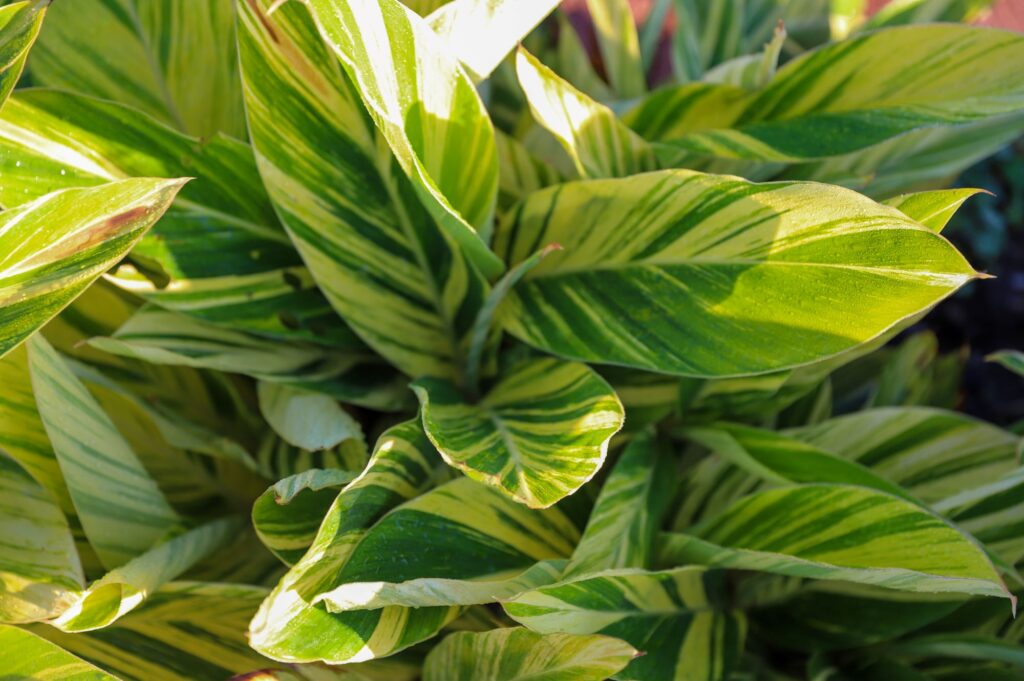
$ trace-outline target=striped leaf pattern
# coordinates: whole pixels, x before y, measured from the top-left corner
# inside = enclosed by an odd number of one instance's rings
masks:
[[[648,143],[619,121],[611,109],[591,99],[568,83],[521,47],[516,56],[516,67],[519,81],[535,119],[558,139],[572,158],[581,177],[588,178],[622,177],[637,173],[656,169],[657,165],[653,150]]]
[[[0,648],[6,651],[18,651],[15,655],[7,654],[0,658],[0,674],[9,679],[29,679],[37,681],[118,681],[117,677],[111,675],[62,649],[58,646],[26,630],[12,626],[0,624]]]
[[[909,502],[881,492],[853,486],[817,484],[774,489],[747,496],[718,515],[690,529],[690,534],[668,534],[662,544],[662,560],[669,564],[688,563],[769,572],[797,577],[849,581],[909,591],[987,595],[1013,599],[986,554],[975,542],[937,516]]]
[[[159,224],[135,248],[131,265],[119,268],[113,281],[157,304],[218,325],[291,340],[303,340],[350,348],[360,345],[315,286],[279,222],[263,188],[249,147],[221,135],[205,141],[179,134],[151,118],[126,107],[65,92],[30,90],[20,91],[0,116],[0,170],[7,180],[0,189],[0,204],[11,207],[56,189],[91,185],[133,176],[194,177]]]
[[[691,153],[728,158],[789,162],[841,155],[864,149],[917,129],[970,123],[1018,111],[1024,104],[1024,92],[1013,65],[1024,59],[1024,39],[1015,33],[957,25],[898,27],[853,38],[810,52],[786,64],[767,89],[736,101],[713,130],[684,129],[674,123],[671,135],[657,137]],[[630,118],[635,129],[650,140],[654,121],[671,116],[664,110],[666,94],[643,105]],[[679,92],[675,106],[711,112],[712,96],[694,100],[694,91]]]
[[[561,0],[452,0],[427,16],[427,21],[433,30],[455,53],[473,78],[478,81],[487,78],[507,55],[548,15],[560,4]]]
[[[297,390],[281,384],[260,381],[257,388],[260,410],[266,420],[283,439],[300,448],[314,451],[332,448],[348,439],[363,440],[362,429],[358,422],[344,410],[330,396]]]
[[[623,451],[602,488],[583,534],[563,574],[565,579],[606,570],[648,567],[651,561],[654,540],[673,490],[673,477],[669,458],[649,433],[643,433],[631,442]]]
[[[59,312],[105,271],[121,259],[164,212],[182,185],[182,180],[137,179],[111,183],[94,188],[54,192],[20,207],[0,213],[0,299],[0,357],[10,351]]]
[[[629,0],[587,0],[586,5],[592,20],[599,50],[611,86],[620,99],[628,99],[642,95],[647,90],[636,24]]]
[[[269,0],[241,3],[239,45],[250,129],[261,174],[285,226],[328,300],[358,335],[395,366],[410,375],[454,376],[469,326],[486,290],[486,284],[424,210],[407,180],[390,155],[382,152],[376,129],[337,61],[324,47],[306,8],[299,3],[286,3],[268,16]],[[278,110],[287,104],[287,116]]]
[[[179,518],[127,442],[82,383],[73,374],[67,364],[43,338],[37,335],[29,341],[29,363],[32,385],[40,416],[67,484],[68,491],[89,541],[106,568],[114,568],[143,553],[179,522]]]
[[[576,537],[576,529],[560,511],[533,512],[464,477],[403,503],[429,483],[434,452],[420,428],[412,421],[389,430],[380,440],[374,457],[363,475],[343,490],[327,514],[321,529],[306,555],[285,576],[257,614],[250,628],[251,644],[265,656],[288,661],[324,661],[333,664],[355,662],[386,656],[434,635],[461,610],[457,605],[407,609],[399,606],[332,612],[315,604],[343,585],[367,582],[396,584],[419,579],[469,580],[502,579],[523,571],[537,562],[567,556]],[[330,635],[309,638],[310,626]],[[472,517],[472,526],[463,524]]]
[[[621,404],[608,384],[585,365],[547,358],[529,361],[514,367],[496,383],[477,404],[469,403],[453,384],[439,379],[421,379],[412,385],[420,400],[424,429],[447,463],[461,470],[469,477],[497,488],[516,501],[534,508],[547,508],[577,490],[598,471],[603,463],[611,437],[623,426],[624,414]]]
[[[503,263],[487,248],[497,193],[497,164],[493,127],[472,82],[445,44],[420,17],[396,0],[311,0],[307,3],[324,39],[345,66],[354,87],[430,215],[489,279],[502,271]],[[471,163],[451,163],[452,158],[472,159]],[[396,58],[395,46],[400,46],[401,58]]]
[[[696,679],[728,679],[743,647],[746,626],[742,614],[723,610],[723,573],[709,572],[697,566],[661,572],[626,570],[600,572],[540,588],[517,597],[503,604],[505,611],[518,622],[539,633],[601,634],[625,640],[643,654],[615,677],[624,681],[656,681]]]
[[[0,107],[1,109],[23,72],[29,51],[36,40],[50,0],[28,0],[24,2],[17,2],[0,8]]]
[[[936,232],[941,232],[946,225],[960,207],[966,200],[982,191],[977,189],[965,188],[963,189],[954,189],[927,191],[899,195],[886,200],[884,203],[898,209],[910,218]]]
[[[498,250],[512,266],[530,256],[536,244],[558,243],[564,246],[529,273],[509,297],[503,322],[509,333],[536,347],[576,360],[625,365],[667,373],[712,377],[765,373],[828,358],[877,338],[888,329],[937,303],[976,275],[947,241],[896,211],[841,188],[802,183],[750,183],[736,178],[685,171],[663,171],[618,179],[569,183],[538,192],[523,202],[497,236]],[[855,298],[842,293],[851,289],[860,292]]]
[[[579,636],[567,634],[540,635],[520,628],[495,630],[481,633],[461,632],[450,635],[428,655],[424,669],[424,681],[555,681],[559,679],[573,679],[577,681],[600,681],[616,675],[638,652],[623,641],[604,636]]]
[[[234,40],[234,10],[232,0],[211,0],[201,3],[152,0],[77,0],[73,3],[58,3],[52,8],[29,67],[34,83],[79,92],[132,106],[188,134],[206,138],[220,131],[244,139],[245,133]]]

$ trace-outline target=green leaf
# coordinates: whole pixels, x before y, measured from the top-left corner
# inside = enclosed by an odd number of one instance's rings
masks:
[[[622,639],[644,653],[615,677],[624,681],[657,681],[729,678],[743,648],[746,626],[742,613],[723,610],[724,594],[722,575],[695,566],[662,572],[646,572],[638,570],[618,570],[589,575],[536,589],[503,604],[506,612],[518,622],[540,633],[602,634]]]
[[[780,488],[756,493],[731,505],[727,510],[691,529],[689,534],[670,534],[662,541],[663,560],[670,564],[683,562],[738,569],[755,570],[798,577],[848,581],[910,591],[988,595],[1014,599],[1003,584],[988,557],[975,542],[934,514],[897,497],[860,487],[822,484]]]
[[[560,4],[561,0],[455,0],[444,5],[426,17],[431,27],[449,46],[475,80],[479,81],[488,77],[505,57],[548,15]]]
[[[994,4],[994,0],[894,0],[879,9],[861,26],[859,30],[871,30],[886,26],[936,22],[971,23],[982,15],[984,11]]]
[[[958,189],[938,190],[904,194],[887,199],[884,203],[898,209],[910,218],[936,232],[941,232],[946,225],[963,203],[969,198],[984,191],[979,189],[964,188]]]
[[[636,24],[629,0],[587,0],[586,4],[592,20],[599,50],[610,84],[620,99],[627,99],[640,96],[646,92],[646,83]]]
[[[310,469],[279,481],[258,498],[253,506],[252,517],[253,526],[262,543],[287,565],[293,565],[303,556],[313,542],[321,523],[338,494],[339,490],[357,477],[351,471],[332,469]]]
[[[206,138],[221,131],[244,139],[245,131],[234,39],[234,10],[232,0],[215,0],[169,4],[144,0],[76,0],[72,3],[57,3],[52,7],[29,66],[32,77],[37,84],[79,92],[126,104],[152,115],[188,134]]]
[[[565,81],[521,47],[516,56],[516,66],[519,81],[535,119],[558,139],[572,158],[580,176],[586,178],[621,177],[656,169],[657,165],[652,148],[639,136],[619,121],[611,109],[594,101]]]
[[[114,568],[141,554],[153,545],[178,523],[179,519],[128,443],[65,362],[42,337],[37,335],[29,341],[29,364],[33,389],[39,412],[86,535],[105,567]]]
[[[489,279],[502,271],[504,264],[487,248],[497,193],[497,164],[493,127],[473,84],[449,50],[426,22],[395,0],[310,0],[308,5],[326,43],[342,61],[354,87],[430,215]],[[472,159],[472,163],[451,163],[452,158]]]
[[[1009,370],[1024,377],[1024,352],[1012,350],[1004,350],[991,354],[986,357],[986,361],[991,361],[996,362]]]
[[[363,439],[361,426],[333,399],[325,395],[296,390],[285,385],[261,381],[257,387],[260,410],[267,422],[288,442],[298,447],[313,451],[331,448],[348,439]]]
[[[462,632],[449,635],[428,655],[424,669],[424,681],[557,681],[571,678],[575,681],[601,681],[617,674],[638,653],[629,644],[606,636],[579,636],[568,634],[539,635],[521,628],[509,628],[480,633]]]
[[[499,196],[498,205],[500,210],[505,210],[531,193],[556,183],[561,179],[553,167],[537,158],[518,140],[496,129],[496,146],[499,163]]]
[[[957,634],[940,634],[913,638],[896,644],[887,648],[889,654],[900,657],[921,658],[955,658],[970,659],[988,662],[1005,662],[1024,669],[1024,651],[1019,644],[992,637]]]
[[[650,434],[644,433],[632,441],[623,451],[602,488],[583,534],[563,574],[566,579],[604,570],[627,568],[644,568],[649,566],[654,541],[665,510],[674,490],[674,482],[670,459]]]
[[[829,45],[787,63],[769,86],[759,93],[735,98],[726,109],[713,97],[696,98],[690,85],[652,97],[630,114],[630,123],[643,137],[665,141],[688,153],[726,158],[789,162],[834,156],[861,150],[921,128],[967,124],[1018,111],[1024,106],[1024,93],[1014,66],[1024,58],[1024,39],[1017,34],[991,29],[953,25],[932,25],[887,29]],[[690,107],[686,118],[708,123],[700,126],[668,121],[665,106]],[[714,123],[705,117],[717,113]]]
[[[53,497],[18,464],[0,449],[0,534],[3,538],[0,556],[0,622],[17,623],[36,621],[52,617],[63,611],[70,603],[74,595],[84,587],[84,577],[69,525]]]
[[[10,351],[64,308],[97,278],[124,256],[166,209],[185,181],[179,180],[136,179],[110,183],[95,188],[54,192],[20,207],[0,213],[0,317],[0,357]]]
[[[361,338],[400,370],[411,375],[455,376],[475,308],[486,294],[486,284],[426,212],[404,174],[395,163],[363,105],[317,33],[305,5],[289,1],[268,16],[269,0],[240,4],[239,45],[250,126],[260,172],[285,226],[330,303]]]
[[[17,654],[7,654],[0,658],[0,675],[6,678],[38,680],[61,679],[61,681],[120,681],[115,677],[110,675],[44,639],[26,630],[11,626],[0,625],[0,649],[7,651],[17,651]]]
[[[538,192],[524,201],[498,233],[498,250],[512,266],[526,258],[535,243],[560,243],[565,250],[551,255],[528,274],[508,299],[503,322],[509,333],[532,345],[571,359],[624,365],[667,373],[714,377],[765,373],[824,359],[864,344],[938,302],[977,275],[947,241],[892,209],[840,188],[804,183],[753,184],[736,178],[683,171],[664,171],[617,179],[569,183]]]
[[[1024,468],[1018,468],[1010,472],[981,485],[958,492],[933,504],[935,510],[942,513],[979,540],[990,550],[1011,565],[1018,563],[1024,556],[1024,475]]]
[[[157,304],[221,326],[287,339],[311,341],[352,349],[361,345],[321,295],[277,219],[260,179],[251,150],[245,145],[220,135],[204,141],[177,133],[142,113],[112,103],[64,92],[30,90],[17,92],[0,116],[0,170],[7,180],[0,189],[0,204],[14,206],[56,189],[90,185],[133,176],[196,177],[179,195],[165,217],[134,249],[131,264],[122,264],[113,280],[121,286]]]
[[[495,487],[516,501],[534,508],[546,508],[576,491],[598,471],[603,463],[611,437],[623,426],[624,414],[621,404],[607,383],[585,365],[546,358],[523,363],[513,368],[476,404],[468,403],[455,386],[441,379],[423,378],[412,385],[421,403],[424,429],[447,463],[461,470],[471,478]]]
[[[434,635],[460,612],[460,606],[409,608],[391,606],[380,609],[331,612],[318,602],[327,594],[343,585],[369,582],[393,584],[415,580],[503,580],[517,575],[540,561],[566,557],[577,537],[574,526],[558,510],[532,511],[510,501],[487,487],[463,477],[417,497],[430,484],[436,453],[417,423],[408,421],[383,434],[366,472],[342,491],[330,509],[309,551],[284,577],[261,608],[250,628],[250,642],[256,650],[274,659],[296,662],[324,661],[333,664],[358,662],[386,656]]]
[[[30,0],[23,2],[17,2],[0,8],[0,109],[15,87],[24,69],[28,54],[38,35],[44,17],[51,0]]]

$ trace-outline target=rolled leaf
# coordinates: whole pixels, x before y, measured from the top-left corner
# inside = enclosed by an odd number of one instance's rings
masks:
[[[765,373],[828,358],[877,338],[889,329],[946,297],[977,275],[946,240],[894,210],[847,190],[808,183],[750,183],[737,178],[684,171],[663,171],[619,179],[568,183],[533,194],[514,213],[497,237],[498,250],[512,266],[524,259],[535,243],[559,243],[564,247],[527,274],[508,299],[503,325],[515,336],[539,348],[573,359],[624,365],[667,373],[712,377]]]
[[[51,0],[30,0],[23,2],[16,2],[0,8],[0,109],[16,85],[24,69],[28,53],[37,37],[44,17]]]
[[[511,628],[479,633],[461,632],[450,635],[428,655],[424,669],[424,681],[552,681],[571,678],[577,681],[601,681],[617,674],[638,652],[622,641],[604,636],[577,636],[569,634],[552,634],[544,636],[519,628]]]
[[[452,383],[436,379],[422,379],[412,385],[421,403],[424,429],[445,460],[471,478],[495,487],[516,501],[534,508],[547,508],[578,489],[598,471],[604,460],[611,437],[623,426],[624,414],[621,404],[607,383],[585,365],[550,359],[538,359],[515,366],[476,404],[469,403]]]
[[[137,179],[111,183],[94,188],[54,192],[17,208],[0,213],[0,324],[0,357],[7,353],[59,312],[104,272],[124,257],[167,208],[185,181],[181,180]]]
[[[663,560],[670,564],[682,562],[776,573],[799,577],[847,581],[909,591],[987,595],[1014,599],[1000,579],[989,558],[974,541],[936,515],[897,497],[860,487],[821,484],[787,487],[755,493],[731,505],[726,511],[691,529],[689,534],[669,534],[662,544]]]

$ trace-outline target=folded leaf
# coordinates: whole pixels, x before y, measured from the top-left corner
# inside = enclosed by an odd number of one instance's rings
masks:
[[[171,5],[151,0],[76,0],[72,3],[55,3],[29,66],[34,82],[124,103],[154,116],[184,132],[205,138],[221,131],[244,139],[245,131],[235,52],[233,3],[229,0],[211,0],[201,3],[184,2]]]
[[[560,4],[560,0],[455,0],[444,5],[427,16],[427,22],[457,56],[473,78],[479,81],[488,77],[505,57],[549,14]]]
[[[0,213],[0,314],[0,357],[7,353],[59,312],[106,270],[119,261],[165,211],[184,181],[178,180],[137,179],[111,183],[93,188],[55,192],[17,208]]]
[[[656,443],[652,435],[645,432],[632,441],[623,451],[603,486],[593,509],[582,537],[563,573],[565,579],[599,571],[626,568],[644,568],[649,566],[654,540],[673,491],[674,477],[669,458]]]
[[[623,426],[624,414],[621,404],[607,383],[585,365],[565,362],[549,358],[530,361],[514,367],[476,404],[469,403],[451,382],[428,378],[417,381],[413,386],[421,403],[424,429],[445,460],[471,478],[495,487],[516,501],[534,508],[546,508],[576,491],[598,471],[604,460],[610,438]]]
[[[428,655],[424,670],[424,681],[557,681],[561,679],[572,679],[576,681],[600,681],[616,675],[638,652],[623,641],[604,636],[579,636],[567,634],[553,634],[542,636],[521,628],[509,628],[480,633],[462,632],[450,635]]]
[[[75,377],[66,363],[40,335],[29,340],[29,363],[33,389],[39,412],[67,485],[68,491],[89,541],[106,568],[115,568],[146,551],[179,522],[179,518],[127,442],[82,383]]]
[[[864,488],[822,484],[782,488],[755,493],[731,505],[727,510],[691,529],[689,534],[668,534],[662,544],[662,559],[669,564],[682,562],[769,572],[807,578],[849,581],[911,591],[972,594],[1005,597],[1016,603],[983,550],[974,541],[939,517],[898,497]]]
[[[196,177],[180,194],[164,219],[134,248],[132,264],[120,266],[113,281],[152,302],[214,324],[280,338],[306,340],[350,349],[361,345],[335,313],[315,285],[280,224],[260,180],[250,148],[221,135],[205,141],[179,134],[142,113],[112,103],[65,92],[29,90],[19,91],[0,115],[0,169],[7,180],[0,189],[0,203],[12,207],[58,188],[92,185],[131,176]]]
[[[0,625],[0,649],[7,651],[17,651],[17,654],[7,654],[0,658],[0,675],[12,679],[43,679],[58,678],[64,681],[119,681],[115,677],[62,649],[58,646],[26,630],[11,626]]]
[[[331,448],[348,439],[363,439],[362,428],[336,401],[325,395],[296,390],[285,385],[261,381],[257,387],[260,410],[267,422],[288,442],[298,447],[313,451]]]
[[[334,56],[325,48],[305,6],[296,2],[285,3],[268,15],[270,0],[240,3],[239,46],[251,133],[261,174],[285,226],[331,304],[362,339],[402,371],[410,375],[454,376],[474,311],[485,294],[486,284],[425,211],[406,177],[389,153],[380,154],[385,145],[349,80],[341,73]]]
[[[540,588],[516,597],[503,605],[509,615],[532,630],[542,633],[602,634],[625,640],[644,654],[615,676],[625,681],[657,681],[728,678],[742,651],[746,627],[742,614],[722,609],[722,584],[715,574],[698,567],[686,567],[662,572],[644,572],[636,569],[603,572]]]
[[[510,266],[522,261],[535,243],[560,243],[564,248],[530,271],[508,299],[503,324],[513,335],[537,347],[572,359],[625,365],[667,373],[710,377],[765,373],[824,359],[865,343],[944,298],[976,275],[947,241],[892,209],[840,188],[804,183],[753,184],[736,178],[683,171],[664,171],[617,179],[570,183],[532,194],[503,226],[496,244]]]
[[[23,2],[16,2],[0,8],[0,109],[20,78],[25,65],[28,53],[37,37],[44,17],[51,0],[30,0]]]
[[[503,263],[487,248],[497,193],[497,162],[492,124],[471,80],[429,24],[395,0],[309,0],[308,5],[326,43],[342,61],[357,92],[430,215],[489,279],[502,271]],[[465,163],[451,163],[452,158],[472,160]]]

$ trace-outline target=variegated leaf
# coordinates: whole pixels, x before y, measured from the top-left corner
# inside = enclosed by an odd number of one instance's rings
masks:
[[[516,501],[534,508],[546,508],[576,491],[598,471],[604,460],[611,437],[623,426],[624,414],[621,404],[608,384],[585,365],[546,358],[529,361],[513,367],[475,404],[468,401],[451,382],[429,378],[419,380],[412,386],[420,400],[424,429],[444,459],[471,478],[495,487]]]
[[[137,179],[111,183],[88,189],[68,190],[48,194],[20,207],[0,212],[0,356],[6,354],[58,313],[105,271],[121,259],[163,213],[183,184],[182,180]]]
[[[618,179],[569,183],[538,192],[523,202],[497,236],[498,250],[512,266],[527,258],[537,243],[560,243],[564,248],[530,271],[509,297],[502,322],[512,335],[542,349],[576,360],[617,364],[683,375],[717,377],[765,373],[828,358],[862,345],[940,301],[977,275],[946,240],[894,210],[847,190],[808,183],[750,183],[737,178],[684,171],[663,171]]]
[[[24,69],[28,54],[37,37],[43,20],[51,0],[29,0],[0,7],[0,108],[2,108],[7,98],[17,83]]]
[[[997,362],[1009,370],[1024,377],[1024,352],[1013,350],[1004,350],[991,354],[986,357],[987,361]]]
[[[301,448],[314,451],[332,448],[348,439],[363,440],[362,429],[358,422],[333,399],[326,395],[297,390],[282,384],[262,381],[257,385],[257,394],[261,413],[278,434],[289,443]]]
[[[206,138],[221,131],[244,139],[245,131],[234,42],[234,9],[232,0],[208,0],[204,2],[165,2],[161,0],[76,0],[72,3],[57,3],[51,10],[29,67],[33,79],[37,84],[74,91],[126,104],[156,117],[186,133]]]
[[[661,545],[663,559],[667,564],[689,563],[769,572],[797,577],[849,581],[909,591],[987,595],[1013,599],[984,551],[972,540],[943,519],[907,501],[863,487],[819,484],[787,487],[755,493],[732,504],[728,509],[683,533],[667,535]]]
[[[453,376],[476,308],[484,297],[487,285],[420,204],[409,182],[386,149],[363,105],[334,56],[324,46],[304,5],[289,1],[269,15],[270,0],[255,0],[240,5],[239,47],[251,133],[262,177],[289,233],[330,302],[359,336],[390,362],[409,375]],[[288,115],[281,116],[280,106],[288,106]]]
[[[6,654],[0,657],[0,675],[7,678],[40,681],[120,681],[115,677],[64,650],[58,646],[28,631],[17,627],[0,624],[0,649],[9,652],[17,650],[17,654]]]
[[[743,648],[746,624],[742,613],[725,610],[722,575],[694,566],[661,572],[646,572],[639,570],[618,570],[586,575],[522,594],[503,604],[507,613],[520,623],[539,633],[602,634],[625,640],[643,654],[615,677],[624,681],[684,681],[690,679],[724,680],[729,678]]]
[[[424,670],[424,681],[556,681],[564,678],[579,681],[600,681],[616,675],[638,652],[625,642],[606,636],[582,636],[567,634],[540,635],[521,628],[508,628],[479,633],[461,632],[450,635],[428,655]]]
[[[628,99],[640,96],[646,91],[646,82],[640,50],[638,33],[630,2],[626,0],[585,0],[592,20],[599,50],[610,84],[620,99]]]
[[[117,104],[63,92],[31,90],[19,91],[0,115],[0,169],[6,180],[0,188],[0,204],[11,207],[51,191],[141,175],[195,178],[179,195],[165,217],[134,249],[131,263],[119,267],[112,280],[158,305],[222,326],[280,338],[309,341],[351,349],[361,346],[317,289],[277,219],[259,177],[250,148],[222,135],[203,141],[177,133],[145,115]]]
[[[493,127],[471,80],[429,24],[395,0],[308,0],[308,5],[326,43],[344,64],[352,84],[418,196],[441,229],[454,239],[472,262],[489,278],[500,273],[504,265],[488,248],[497,193],[497,164]],[[472,159],[469,163],[451,163],[452,158]],[[400,44],[401,57],[393,50]]]
[[[963,203],[969,198],[983,191],[978,189],[965,188],[928,191],[898,195],[882,202],[898,209],[910,218],[936,232],[941,232],[946,225]]]

